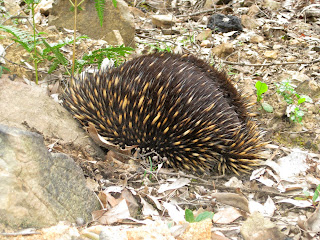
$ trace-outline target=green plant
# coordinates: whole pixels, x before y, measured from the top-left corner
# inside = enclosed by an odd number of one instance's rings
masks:
[[[237,70],[230,65],[226,67],[228,68],[227,69],[226,72],[228,76],[234,76],[238,74]],[[221,71],[223,71],[223,66],[220,67]]]
[[[320,184],[319,184],[316,189],[313,195],[313,199],[312,197],[313,203],[315,203],[319,196],[320,192]]]
[[[173,51],[171,46],[170,46],[165,43],[158,43],[156,44],[146,44],[151,47],[150,48],[149,52],[153,52],[155,49],[159,52],[167,52],[171,53]]]
[[[99,68],[104,58],[113,59],[116,66],[120,65],[125,59],[125,55],[130,53],[134,50],[129,47],[120,46],[118,47],[111,47],[97,50],[83,56],[83,58],[79,60],[75,60],[75,59],[74,54],[72,59],[72,69],[70,74],[69,67],[69,61],[62,52],[61,48],[67,45],[73,44],[73,55],[75,52],[75,45],[76,41],[83,38],[88,38],[85,36],[77,37],[74,35],[73,39],[66,38],[65,40],[58,43],[53,43],[51,44],[46,41],[45,37],[40,36],[46,34],[42,32],[37,33],[35,27],[34,10],[41,0],[25,0],[29,10],[30,10],[33,22],[33,33],[31,34],[13,26],[0,25],[0,30],[4,31],[12,35],[12,40],[20,44],[31,56],[34,66],[36,78],[35,82],[38,84],[38,64],[45,60],[52,62],[47,73],[51,73],[60,65],[64,66],[66,71],[70,75],[74,75],[74,71],[80,72],[86,64],[98,64]],[[95,0],[95,4],[98,14],[101,25],[102,23],[105,0]],[[78,5],[76,0],[74,2],[70,1],[73,6],[75,13],[75,23],[76,19],[77,10],[84,0],[82,0]],[[117,0],[112,0],[114,6],[116,7]],[[4,67],[1,66],[1,74]],[[74,31],[76,34],[76,23]]]
[[[126,47],[122,45],[118,47],[110,47],[97,50],[91,52],[91,53],[86,54],[81,58],[83,59],[77,60],[75,62],[75,70],[80,73],[85,65],[93,64],[97,64],[100,69],[100,67],[102,62],[105,58],[112,59],[114,62],[115,66],[119,66],[123,61],[124,63],[125,57],[126,55],[131,53],[134,49],[130,47]]]
[[[151,157],[149,156],[148,158],[150,166],[150,171],[153,171],[153,163]],[[144,179],[146,177],[147,173],[147,171],[145,171],[143,177]],[[150,182],[152,180],[152,176],[150,174],[149,176]]]
[[[267,84],[260,81],[256,81],[258,82],[255,85],[255,86],[257,90],[257,101],[259,102],[261,101],[263,97],[262,94],[265,94],[263,93],[267,92],[268,88]]]
[[[33,62],[35,71],[35,75],[36,79],[35,80],[36,84],[38,84],[38,64],[44,60],[53,60],[53,63],[49,70],[49,74],[56,68],[58,64],[66,65],[68,61],[67,60],[60,51],[60,48],[68,44],[67,42],[63,44],[53,47],[48,43],[46,42],[45,38],[40,36],[46,33],[41,32],[37,33],[35,26],[34,11],[35,7],[39,4],[40,0],[25,0],[28,7],[32,14],[33,25],[32,26],[33,32],[31,35],[30,33],[17,28],[13,26],[8,26],[0,25],[0,29],[12,35],[12,40],[20,44],[27,52],[31,54],[31,59]],[[37,46],[41,45],[44,44],[45,48],[41,51]],[[50,56],[50,53],[54,54]]]
[[[0,79],[2,75],[4,70],[7,71],[11,71],[9,69],[1,65],[0,66]]]
[[[77,11],[80,6],[83,2],[85,0],[81,0],[80,4],[79,2],[78,4],[78,0],[74,0],[74,4],[71,0],[69,0],[72,5],[72,9],[74,10],[74,38],[73,49],[72,64],[72,68],[71,73],[73,77],[74,75],[76,62],[75,55],[76,50],[75,45],[77,25]],[[105,4],[105,0],[95,0],[95,6],[101,26],[103,25],[103,21]],[[112,0],[114,7],[117,7],[117,2],[116,0]]]
[[[300,107],[292,104],[287,107],[286,112],[287,116],[291,121],[301,123],[302,121],[302,117],[303,119],[304,114],[303,110],[300,109]]]
[[[32,61],[34,62],[34,65],[36,77],[36,83],[38,83],[38,71],[37,66],[40,61],[39,57],[39,53],[36,47],[40,42],[41,39],[37,36],[40,34],[36,34],[32,35],[29,33],[25,31],[19,29],[13,26],[8,26],[0,25],[0,29],[6,32],[11,34],[13,36],[12,40],[20,44],[25,50],[31,54]]]
[[[31,13],[32,19],[33,37],[33,44],[32,55],[32,59],[34,63],[35,73],[36,80],[35,81],[37,85],[38,83],[38,64],[41,60],[39,59],[36,47],[38,42],[38,35],[36,31],[35,24],[35,11],[34,13],[35,8],[40,2],[40,0],[25,0],[25,2],[30,10],[31,10],[32,14]]]
[[[42,51],[40,48],[36,48],[36,53],[37,63],[42,61],[47,60],[52,63],[49,68],[48,73],[52,73],[59,66],[64,66],[67,73],[71,76],[69,62],[61,50],[62,47],[73,44],[73,39],[66,38],[66,39],[57,43],[48,43],[44,37],[37,36],[36,41],[37,41],[36,46],[42,46]],[[115,63],[115,67],[119,65],[125,60],[125,56],[133,51],[133,48],[121,46],[117,47],[111,47],[100,49],[84,55],[82,59],[76,60],[75,71],[77,72],[81,72],[84,66],[91,64],[96,64],[100,67],[103,60],[105,58],[113,59]],[[32,53],[34,50],[34,46],[32,35],[13,26],[4,26],[0,25],[0,30],[2,30],[9,33],[13,36],[12,40],[20,44],[27,52]],[[81,36],[75,39],[77,41],[88,37],[85,36]],[[44,34],[45,33],[40,33],[37,35]]]
[[[291,82],[288,78],[287,80],[283,80],[280,84],[278,83],[275,84],[277,88],[277,93],[281,95],[288,104],[293,104],[294,100],[293,97],[297,94],[295,90],[295,89],[297,86],[291,83]]]
[[[297,197],[294,199],[299,200],[311,200],[313,205],[316,206],[316,202],[319,196],[320,192],[320,183],[315,190],[312,197],[311,196],[312,194],[308,191],[303,191],[303,195],[304,193],[305,197]]]
[[[277,93],[281,95],[284,99],[288,105],[286,111],[286,113],[288,117],[291,121],[301,123],[304,115],[304,112],[301,107],[300,107],[302,103],[307,102],[313,103],[311,102],[313,102],[311,98],[309,96],[305,95],[301,95],[297,93],[295,89],[298,87],[290,82],[289,78],[281,82],[276,84],[277,89]]]
[[[267,112],[273,112],[273,107],[269,104],[266,102],[261,102],[261,101],[263,98],[263,94],[267,92],[268,91],[268,87],[267,84],[260,81],[257,81],[256,85],[255,83],[257,98],[257,102],[260,103],[262,108]]]
[[[67,38],[63,41],[58,42],[60,43],[55,43],[49,44],[43,37],[42,41],[45,47],[42,51],[41,54],[42,59],[46,59],[52,63],[49,68],[49,69],[48,73],[52,73],[60,65],[64,66],[67,73],[70,75],[69,68],[69,62],[68,60],[63,54],[60,50],[62,47],[73,44],[74,40],[72,39]],[[84,39],[88,37],[86,36],[81,36],[76,39],[77,40]]]
[[[100,23],[101,27],[103,25],[103,21],[105,5],[105,0],[95,0],[95,6],[98,16]],[[114,7],[117,7],[117,2],[116,0],[112,0]],[[82,2],[79,4],[80,5]]]
[[[185,209],[185,217],[186,221],[190,223],[195,222],[199,222],[209,218],[210,219],[212,219],[214,214],[213,212],[209,212],[207,211],[200,213],[196,218],[193,213],[190,209]]]
[[[60,49],[65,46],[73,43],[73,40],[66,38],[65,40],[58,43],[49,44],[44,37],[40,37],[45,33],[42,32],[37,34],[35,41],[37,41],[35,45],[33,36],[29,33],[25,31],[19,29],[13,26],[6,26],[0,25],[0,29],[12,35],[12,40],[20,44],[27,52],[31,54],[32,61],[36,61],[36,65],[34,65],[37,75],[37,65],[41,62],[45,60],[52,62],[52,64],[50,65],[48,73],[52,73],[60,64],[65,67],[68,73],[68,61],[66,57],[65,57]],[[76,40],[80,39],[87,38],[86,36],[80,36]],[[35,47],[36,46],[41,46],[42,49]],[[38,83],[37,78],[36,79],[36,83]]]
[[[196,43],[196,39],[195,34],[191,34],[193,35],[189,35],[185,38],[187,39],[183,39],[180,41],[183,46],[186,46],[190,44],[192,45]]]

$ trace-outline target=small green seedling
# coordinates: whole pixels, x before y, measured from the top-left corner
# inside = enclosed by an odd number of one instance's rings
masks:
[[[257,101],[259,102],[261,101],[263,97],[262,95],[266,92],[267,92],[268,88],[267,84],[260,81],[257,81],[256,85],[255,83],[255,86],[257,90]]]
[[[315,190],[315,191],[312,197],[311,196],[312,194],[308,191],[304,190],[303,193],[306,196],[304,197],[297,197],[294,199],[299,200],[312,200],[312,203],[315,207],[317,203],[317,199],[319,198],[320,190],[320,183]]]
[[[0,79],[2,75],[4,70],[9,72],[10,70],[7,68],[1,65],[0,66]]]
[[[261,101],[263,98],[263,94],[268,91],[268,87],[267,84],[260,81],[256,81],[258,82],[255,84],[256,90],[257,88],[256,94],[257,92],[257,102],[259,102],[260,103],[262,108],[267,112],[273,112],[273,107],[269,104],[266,102],[261,102]]]
[[[167,43],[159,43],[155,44],[146,44],[150,46],[150,48],[149,52],[153,52],[154,50],[154,49],[158,51],[156,52],[165,52],[172,53],[173,51],[172,47],[171,46],[166,44]]]
[[[184,39],[180,40],[181,44],[186,47],[186,46],[195,44],[196,43],[196,39],[195,34],[191,34],[193,35],[188,36]]]
[[[281,95],[288,104],[293,104],[294,100],[293,98],[297,93],[295,90],[295,89],[297,86],[291,83],[289,79],[285,80],[284,80],[279,84],[275,84],[277,88],[277,93]]]
[[[319,196],[320,192],[320,184],[319,184],[316,189],[315,191],[312,199],[314,204],[315,204],[315,203]]]
[[[199,222],[209,218],[210,219],[212,219],[214,214],[215,213],[206,211],[201,213],[196,217],[195,218],[193,213],[190,209],[186,209],[185,212],[185,218],[187,222],[191,223],[195,222]]]
[[[313,102],[311,98],[309,96],[305,95],[299,95],[296,91],[295,89],[297,86],[291,83],[289,79],[287,79],[278,84],[276,84],[277,89],[277,93],[281,95],[284,99],[288,105],[286,111],[287,116],[291,121],[301,123],[304,115],[304,111],[300,107],[302,103],[307,102],[313,103],[311,102]]]

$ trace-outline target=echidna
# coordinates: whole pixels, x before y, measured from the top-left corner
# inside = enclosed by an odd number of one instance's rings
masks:
[[[259,162],[260,152],[265,143],[261,141],[262,135],[257,129],[256,123],[252,121],[248,110],[247,103],[226,76],[201,60],[189,55],[177,55],[166,53],[156,53],[135,58],[116,68],[101,70],[91,75],[86,74],[75,80],[73,85],[64,93],[64,106],[84,125],[90,123],[94,125],[100,135],[109,141],[120,146],[131,146],[136,145],[144,149],[154,149],[160,156],[168,158],[168,164],[175,168],[201,172],[217,171],[224,173],[231,170],[236,173],[249,170]]]

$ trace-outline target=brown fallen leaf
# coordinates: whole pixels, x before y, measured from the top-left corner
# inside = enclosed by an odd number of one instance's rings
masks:
[[[92,216],[93,220],[98,222],[102,224],[107,224],[109,225],[117,222],[121,222],[124,219],[130,218],[130,213],[125,199],[123,199],[120,203],[113,208],[109,210],[102,210],[94,211],[92,214]]]
[[[89,135],[94,141],[96,143],[100,146],[101,146],[107,149],[115,152],[124,157],[126,157],[129,159],[131,155],[131,150],[138,146],[126,146],[124,149],[120,148],[120,146],[114,144],[106,140],[100,135],[98,133],[95,127],[92,123],[89,123],[87,129]]]
[[[248,201],[246,198],[238,194],[232,193],[214,193],[210,195],[215,198],[218,202],[226,204],[240,209],[244,211],[249,212]]]
[[[224,224],[228,224],[234,221],[240,217],[244,216],[243,215],[239,210],[233,207],[229,207],[224,209],[223,209],[218,212],[214,214],[213,218],[213,222],[215,223]]]
[[[305,225],[308,230],[314,232],[320,232],[320,206],[319,204],[315,212],[306,220]]]

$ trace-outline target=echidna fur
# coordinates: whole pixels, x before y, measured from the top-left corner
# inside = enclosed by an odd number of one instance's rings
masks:
[[[237,173],[241,171],[246,172],[258,164],[261,150],[265,143],[261,141],[262,135],[255,122],[251,120],[247,102],[236,89],[226,75],[218,71],[203,61],[189,55],[177,55],[166,53],[156,53],[135,58],[125,63],[119,67],[96,72],[92,75],[86,74],[75,80],[73,85],[64,93],[64,106],[84,125],[93,123],[99,134],[112,143],[122,146],[130,146],[137,145],[141,148],[147,148],[155,150],[159,155],[168,159],[168,164],[175,168],[198,172],[215,172],[223,173],[230,171]]]

